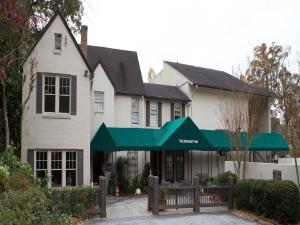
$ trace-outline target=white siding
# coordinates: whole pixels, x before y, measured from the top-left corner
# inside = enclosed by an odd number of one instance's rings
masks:
[[[90,86],[89,78],[83,77],[87,68],[59,16],[58,16],[46,32],[24,64],[23,71],[27,75],[27,79],[24,84],[23,93],[23,102],[27,96],[29,88],[30,60],[35,58],[37,63],[33,73],[40,72],[47,72],[77,75],[77,115],[71,115],[66,119],[57,119],[45,117],[41,114],[36,114],[36,89],[34,88],[30,96],[30,100],[25,110],[22,125],[22,159],[26,161],[27,155],[27,149],[84,149],[84,183],[88,184],[90,179],[89,161],[90,157],[90,151],[89,147],[90,143]],[[61,54],[54,54],[54,33],[62,33],[62,49]]]

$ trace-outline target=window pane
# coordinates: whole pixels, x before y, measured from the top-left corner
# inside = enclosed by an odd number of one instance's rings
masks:
[[[57,187],[62,185],[62,171],[60,170],[52,170],[51,173],[51,183],[52,187]]]
[[[55,112],[55,77],[51,76],[45,76],[44,82],[44,111],[47,112]]]
[[[134,124],[139,124],[139,99],[135,97],[134,96],[131,100],[131,123]]]
[[[45,108],[44,111],[47,112],[55,112],[55,95],[45,95],[45,102],[44,100],[45,104],[44,103]]]
[[[66,173],[66,185],[69,186],[76,186],[76,170],[67,170]]]
[[[62,153],[60,152],[51,152],[51,169],[61,169],[62,167]]]
[[[104,110],[104,93],[102,92],[94,92],[94,99],[95,97],[94,102],[95,112],[103,112]]]
[[[36,171],[36,177],[39,179],[45,179],[47,176],[47,170],[38,170],[40,171]]]
[[[59,99],[59,112],[62,113],[69,113],[70,111],[70,96],[60,96]]]
[[[62,34],[55,33],[55,50],[61,50],[62,36]]]

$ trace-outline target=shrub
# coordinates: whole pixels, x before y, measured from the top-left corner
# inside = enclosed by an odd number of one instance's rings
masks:
[[[256,180],[241,180],[236,183],[234,191],[235,202],[237,209],[245,209],[253,211],[259,214],[278,221],[285,224],[294,223],[298,219],[299,213],[299,192],[297,186],[293,182],[289,181]]]
[[[50,201],[43,192],[36,188],[31,188],[27,190],[11,191],[0,194],[1,201],[0,202],[0,218],[1,224],[17,225],[30,224],[43,224],[48,225],[69,224],[68,219],[64,216],[56,214],[51,214],[50,209]]]
[[[84,186],[79,186],[71,189],[65,188],[67,189],[57,191],[53,191],[49,193],[52,200],[52,209],[57,212],[64,214],[68,214],[84,218],[87,217],[86,210],[93,208],[96,206],[96,190],[94,189],[90,186],[86,186],[82,185]]]
[[[229,183],[229,179],[232,177],[234,179],[234,183],[236,183],[237,178],[235,174],[229,171],[226,172],[222,173],[221,173],[217,175],[214,179],[214,183],[218,185],[223,184],[227,184]]]

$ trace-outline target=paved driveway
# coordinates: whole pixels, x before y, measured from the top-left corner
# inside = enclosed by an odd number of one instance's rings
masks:
[[[89,221],[84,224],[87,225],[169,225],[180,225],[184,224],[193,225],[203,225],[207,224],[218,225],[241,225],[239,224],[248,225],[253,225],[257,223],[243,220],[232,215],[226,209],[221,207],[213,208],[200,208],[201,212],[197,214],[192,213],[192,209],[174,210],[167,210],[160,212],[160,216],[153,216],[152,213],[147,211],[147,197],[140,197],[138,198],[133,198],[118,202],[114,203],[107,208],[107,213],[108,217],[104,219],[94,219]]]

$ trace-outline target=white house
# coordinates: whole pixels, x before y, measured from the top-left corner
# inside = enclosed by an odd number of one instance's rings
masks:
[[[230,98],[232,92],[241,89],[246,84],[226,73],[218,71],[169,62],[165,62],[163,70],[149,83],[143,82],[138,59],[137,52],[87,45],[87,27],[82,25],[81,34],[81,45],[78,45],[66,22],[60,13],[56,13],[45,28],[39,39],[28,53],[23,64],[24,83],[22,96],[23,102],[29,99],[24,112],[22,124],[22,159],[28,161],[33,167],[35,176],[39,177],[50,176],[49,186],[72,186],[96,182],[99,175],[103,174],[109,175],[115,158],[119,156],[129,157],[128,176],[130,180],[142,172],[143,166],[153,158],[159,158],[155,166],[160,171],[156,171],[164,180],[171,176],[170,182],[177,178],[184,179],[189,179],[196,174],[201,174],[207,176],[213,176],[223,171],[226,155],[214,152],[189,151],[161,152],[130,151],[109,153],[97,152],[91,152],[90,143],[96,132],[103,122],[110,127],[119,127],[158,128],[168,121],[184,116],[190,116],[200,129],[220,129],[219,123],[220,119],[216,111],[224,98]],[[262,89],[257,89],[255,93],[266,97],[267,104],[262,109],[260,130],[270,132],[269,98],[274,94]]]

